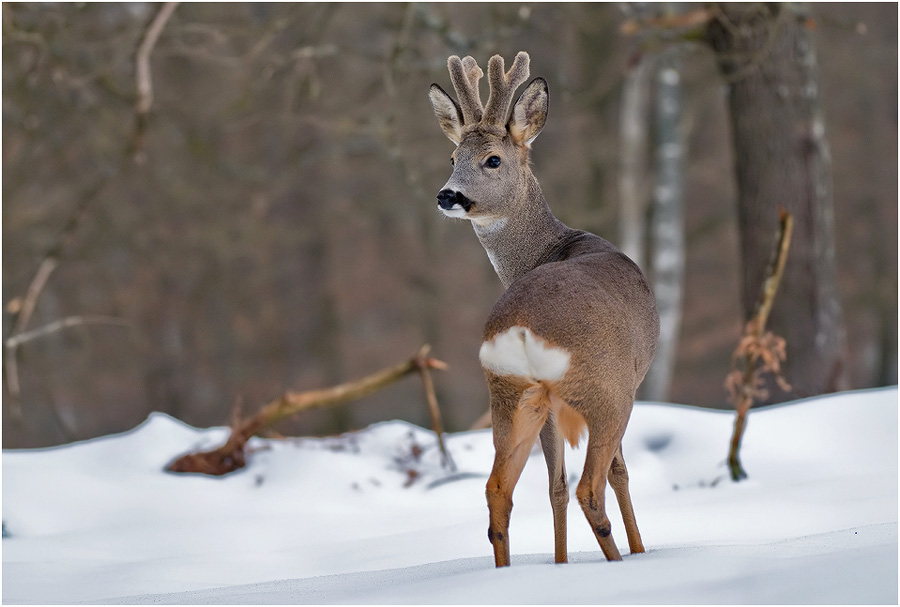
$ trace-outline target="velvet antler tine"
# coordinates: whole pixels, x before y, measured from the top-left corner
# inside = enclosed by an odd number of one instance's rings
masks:
[[[466,56],[462,61],[462,63],[466,76],[476,95],[479,99],[479,106],[480,104],[480,95],[478,95],[478,81],[483,76],[483,72],[474,58],[470,56]]]
[[[505,63],[501,55],[495,55],[489,60],[488,69],[488,75],[490,87],[490,93],[484,113],[484,124],[502,126],[506,120],[514,92],[529,76],[529,55],[521,50],[516,56],[512,65],[508,72],[504,72]]]
[[[504,60],[502,56],[498,55],[493,55],[488,62],[488,70],[489,94],[485,110],[485,124],[492,124],[500,122],[499,118],[502,112],[498,110],[498,105],[505,105],[508,109],[509,98],[504,104],[502,100],[505,96]]]
[[[480,97],[479,82],[484,74],[474,58],[470,56],[466,56],[462,61],[463,66],[469,87],[473,99],[474,115],[475,122],[481,121],[484,108]]]
[[[482,77],[483,73],[473,58],[468,56],[461,60],[458,56],[453,55],[448,60],[448,67],[451,76],[451,80],[457,95],[464,120],[464,124],[473,124],[481,121],[483,114],[483,109],[478,88],[478,80]]]
[[[512,66],[507,74],[507,78],[510,84],[512,92],[527,80],[529,76],[529,72],[530,56],[524,51],[520,51],[515,58]]]

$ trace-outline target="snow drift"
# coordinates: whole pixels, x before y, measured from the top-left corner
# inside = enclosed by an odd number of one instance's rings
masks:
[[[741,459],[751,478],[738,484],[728,480],[725,459],[734,414],[675,405],[637,403],[623,444],[638,522],[648,553],[606,563],[574,498],[569,508],[569,564],[553,565],[553,535],[545,467],[536,448],[517,487],[510,531],[512,567],[495,570],[486,533],[488,515],[483,492],[493,457],[490,431],[456,433],[446,439],[459,470],[453,476],[443,470],[432,432],[401,422],[388,422],[336,437],[277,440],[252,439],[249,467],[223,478],[167,474],[161,470],[171,459],[188,451],[212,448],[227,439],[227,428],[199,430],[157,413],[131,432],[51,449],[3,451],[3,603],[669,603],[897,603],[898,421],[897,388],[841,393],[750,412]],[[611,490],[607,500],[614,537],[624,555],[628,545]],[[583,464],[583,451],[567,449],[566,460],[573,489]]]

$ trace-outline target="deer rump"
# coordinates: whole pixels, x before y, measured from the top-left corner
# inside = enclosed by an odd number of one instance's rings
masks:
[[[637,306],[622,310],[622,292],[644,291],[645,287],[639,270],[618,251],[602,251],[542,265],[514,283],[495,305],[487,322],[479,356],[482,365],[487,372],[515,382],[522,391],[513,422],[514,436],[519,437],[534,436],[535,430],[552,416],[564,438],[574,447],[585,433],[588,423],[580,410],[596,399],[605,401],[608,407],[619,408],[613,403],[629,403],[649,364],[642,332],[634,330],[650,312]],[[627,420],[630,409],[618,412]]]
[[[495,335],[482,344],[479,354],[482,366],[488,371],[497,375],[514,377],[525,384],[513,420],[514,443],[519,443],[526,437],[533,437],[552,414],[562,434],[573,447],[577,445],[586,428],[586,423],[583,417],[554,392],[555,384],[564,377],[569,368],[571,356],[565,349],[551,345],[536,335],[527,327],[515,325]]]

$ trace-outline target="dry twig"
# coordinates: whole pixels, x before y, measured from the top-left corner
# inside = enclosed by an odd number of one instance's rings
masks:
[[[786,390],[791,389],[782,376],[780,363],[786,358],[784,339],[764,330],[782,276],[790,244],[794,217],[782,208],[780,215],[780,230],[774,257],[767,271],[755,312],[745,327],[744,333],[732,357],[732,370],[727,377],[725,384],[735,405],[737,413],[729,451],[728,462],[732,480],[737,481],[748,477],[741,465],[738,454],[741,440],[745,427],[747,414],[755,398],[765,398],[762,374],[766,372],[771,373],[779,385]],[[743,371],[738,368],[739,362],[743,362]]]
[[[442,456],[442,464],[452,472],[456,472],[456,467],[449,452],[446,448],[443,439],[444,433],[441,416],[429,368],[446,369],[446,364],[426,357],[430,346],[425,345],[415,357],[417,367],[423,382],[432,423],[432,427],[435,433]]]
[[[8,338],[5,342],[6,348],[14,349],[22,344],[64,329],[87,324],[104,324],[124,326],[128,325],[127,321],[117,317],[100,315],[94,315],[90,316],[69,316],[52,322],[32,330],[23,332]]]

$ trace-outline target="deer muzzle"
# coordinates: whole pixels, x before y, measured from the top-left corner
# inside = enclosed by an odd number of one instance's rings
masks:
[[[469,211],[473,204],[465,195],[458,191],[450,189],[443,189],[437,194],[438,205],[444,213],[453,216],[459,216],[458,213],[461,210],[463,214]]]

